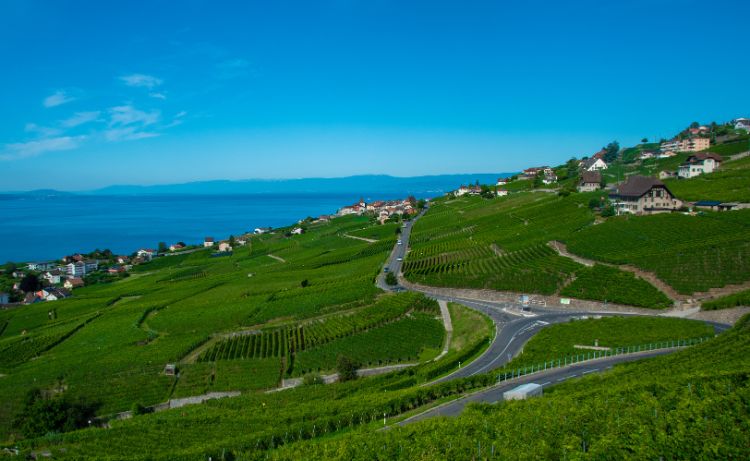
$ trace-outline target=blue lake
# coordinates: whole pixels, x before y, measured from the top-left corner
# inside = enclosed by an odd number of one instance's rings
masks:
[[[200,243],[206,235],[218,239],[251,231],[257,227],[279,227],[292,224],[303,217],[334,213],[339,207],[359,201],[359,194],[324,194],[302,193],[292,195],[268,194],[246,195],[175,195],[119,196],[80,195],[62,196],[0,195],[0,262],[57,259],[67,254],[107,248],[118,254],[129,254],[141,247],[156,247],[161,240],[169,244],[175,242]],[[373,197],[365,195],[366,199],[395,199],[399,195]]]

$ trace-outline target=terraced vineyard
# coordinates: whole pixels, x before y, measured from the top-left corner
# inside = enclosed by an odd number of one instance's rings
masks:
[[[360,359],[366,364],[377,362],[389,363],[416,358],[423,347],[433,347],[436,333],[438,345],[443,339],[442,327],[435,328],[434,322],[402,322],[416,313],[425,313],[432,317],[439,315],[439,309],[436,302],[417,294],[387,295],[373,305],[351,311],[344,314],[328,316],[288,327],[234,336],[216,343],[199,356],[198,362],[210,362],[239,359],[258,359],[287,357],[287,374],[298,375],[311,370],[329,370],[333,368],[338,353]],[[400,336],[405,324],[416,330],[415,334],[404,338]],[[400,343],[396,352],[390,351],[388,344],[392,340]],[[430,333],[425,336],[419,336],[423,327]],[[362,344],[368,345],[369,352],[363,354]],[[326,347],[331,341],[337,344]],[[386,339],[391,334],[391,339]]]
[[[17,309],[0,311],[0,374],[0,432],[7,438],[12,432],[10,422],[22,404],[25,392],[34,385],[44,390],[63,387],[68,398],[97,402],[99,415],[127,410],[135,403],[151,405],[198,390],[253,390],[274,387],[295,362],[289,357],[299,350],[355,340],[359,336],[399,322],[409,312],[419,316],[420,304],[414,300],[400,304],[402,297],[386,297],[376,300],[381,292],[374,286],[374,279],[396,240],[395,225],[373,229],[368,217],[351,216],[309,226],[305,234],[286,238],[282,232],[251,237],[247,246],[237,247],[231,257],[212,258],[210,250],[163,258],[138,266],[131,277],[107,285],[95,285],[75,290],[74,297],[53,303],[58,315],[54,321],[47,315],[51,304],[36,304]],[[203,362],[188,364],[180,362],[214,335],[257,329],[261,334],[235,337],[197,355]],[[435,346],[433,335],[421,342],[413,340],[403,358],[419,355],[421,349]],[[374,243],[343,237],[350,232],[382,237]],[[164,364],[178,362],[179,377],[164,376]],[[402,357],[375,352],[368,360],[396,360]],[[267,257],[268,253],[284,259],[286,263]],[[307,328],[313,333],[304,341]]]
[[[555,293],[580,265],[568,259],[560,257],[545,244],[549,241],[567,235],[591,224],[594,215],[582,204],[591,194],[562,198],[547,194],[521,194],[506,200],[487,200],[472,197],[435,201],[427,214],[415,224],[410,242],[411,248],[403,269],[404,275],[410,281],[429,285],[467,287],[549,294]]]
[[[598,264],[588,268],[584,268],[576,272],[576,279],[560,291],[561,295],[582,299],[590,299],[620,304],[651,308],[666,308],[672,306],[672,301],[664,294],[649,283],[636,277],[631,273],[612,267]]]
[[[729,213],[708,213],[696,216],[688,216],[681,214],[668,214],[638,217],[622,217],[610,220],[603,224],[586,229],[570,236],[567,241],[569,250],[574,253],[589,258],[617,264],[632,264],[653,273],[681,293],[690,294],[729,284],[737,284],[750,280],[750,218],[750,209]]]

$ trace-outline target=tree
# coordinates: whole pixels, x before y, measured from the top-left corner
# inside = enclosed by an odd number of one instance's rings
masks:
[[[689,127],[693,129],[698,128],[699,128],[700,125],[699,122],[695,121],[691,123]]]
[[[641,143],[648,143],[648,138],[645,137],[641,139]]]
[[[236,245],[236,240],[234,236],[230,234],[228,242],[231,247],[235,247]]]
[[[324,382],[320,374],[316,373],[309,373],[305,375],[304,376],[302,381],[304,386],[308,386],[324,384]]]
[[[486,185],[482,185],[480,195],[484,198],[490,199],[495,197],[496,193],[487,186]]]
[[[26,437],[36,437],[51,433],[65,432],[88,426],[91,419],[95,416],[97,405],[79,401],[72,401],[64,397],[45,397],[39,389],[31,389],[26,394],[22,409],[15,417],[12,424]]]
[[[28,274],[20,281],[20,289],[25,292],[33,292],[39,290],[41,287],[41,283],[37,275],[33,274]]]
[[[423,199],[421,199],[417,201],[416,207],[421,210],[425,208],[426,204],[426,201]]]
[[[348,357],[343,355],[339,355],[337,359],[337,370],[340,382],[350,381],[357,378],[357,369],[358,367],[356,363]]]
[[[165,253],[168,249],[168,248],[165,242],[159,242],[158,245],[158,253]]]
[[[390,272],[386,274],[385,280],[388,285],[394,286],[398,284],[398,282],[397,278],[393,272]]]
[[[600,205],[600,199],[595,198],[591,198],[589,201],[588,205],[590,209],[597,209]]]
[[[303,279],[305,280],[302,280],[300,285],[301,285],[302,288],[306,288],[309,284],[309,281],[307,279]]]
[[[579,170],[579,161],[575,157],[571,157],[566,163],[565,165],[567,172],[567,178],[573,178],[578,176]]]
[[[608,144],[604,149],[605,151],[603,160],[609,164],[617,159],[620,147],[618,141],[613,141]]]
[[[539,171],[533,181],[533,188],[538,188],[542,187],[544,183],[543,184],[544,173],[543,171]]]
[[[5,264],[5,268],[4,269],[6,273],[11,273],[17,270],[17,265],[13,262],[9,261]]]

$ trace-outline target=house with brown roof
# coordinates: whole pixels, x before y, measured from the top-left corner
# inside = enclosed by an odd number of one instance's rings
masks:
[[[211,247],[214,245],[215,241],[213,237],[205,237],[203,246],[206,247]]]
[[[637,175],[634,175],[629,177],[625,183],[619,185],[615,193],[609,196],[618,214],[650,214],[673,211],[678,209],[683,205],[682,201],[676,198],[663,182],[655,178]]]
[[[84,286],[84,282],[82,278],[78,277],[70,277],[64,282],[63,286],[67,289],[71,289],[75,288],[82,287]]]
[[[701,152],[691,155],[684,163],[679,166],[678,173],[679,178],[687,179],[704,174],[711,173],[719,168],[723,159],[720,155],[711,152],[705,153]]]
[[[589,192],[601,189],[602,177],[600,171],[584,171],[581,175],[581,177],[577,187],[578,192]]]

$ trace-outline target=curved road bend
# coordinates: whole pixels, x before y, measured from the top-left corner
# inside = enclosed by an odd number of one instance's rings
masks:
[[[520,385],[533,382],[548,387],[568,379],[584,376],[590,373],[599,372],[611,369],[613,365],[667,354],[677,349],[662,349],[652,351],[604,358],[588,361],[562,368],[557,368],[529,375],[503,382],[503,383],[468,395],[427,410],[397,423],[397,425],[401,426],[437,416],[455,416],[461,413],[466,406],[471,403],[493,403],[503,400],[503,393]]]
[[[483,313],[491,318],[495,324],[496,332],[490,345],[483,354],[466,366],[435,381],[441,382],[462,377],[466,377],[500,368],[521,352],[525,343],[541,329],[551,324],[566,322],[575,317],[598,315],[612,315],[625,316],[641,314],[582,311],[576,312],[537,308],[522,311],[522,306],[509,303],[479,301],[470,299],[446,297],[427,290],[422,292],[433,299],[459,303]],[[409,239],[414,222],[427,211],[423,210],[415,218],[403,224],[400,243],[396,245],[384,267],[389,271],[399,274],[408,249]],[[377,277],[377,284],[382,290],[399,292],[409,290],[399,285],[390,286],[385,283],[385,270]],[[724,331],[731,326],[712,322],[706,322],[714,327],[716,334]]]

